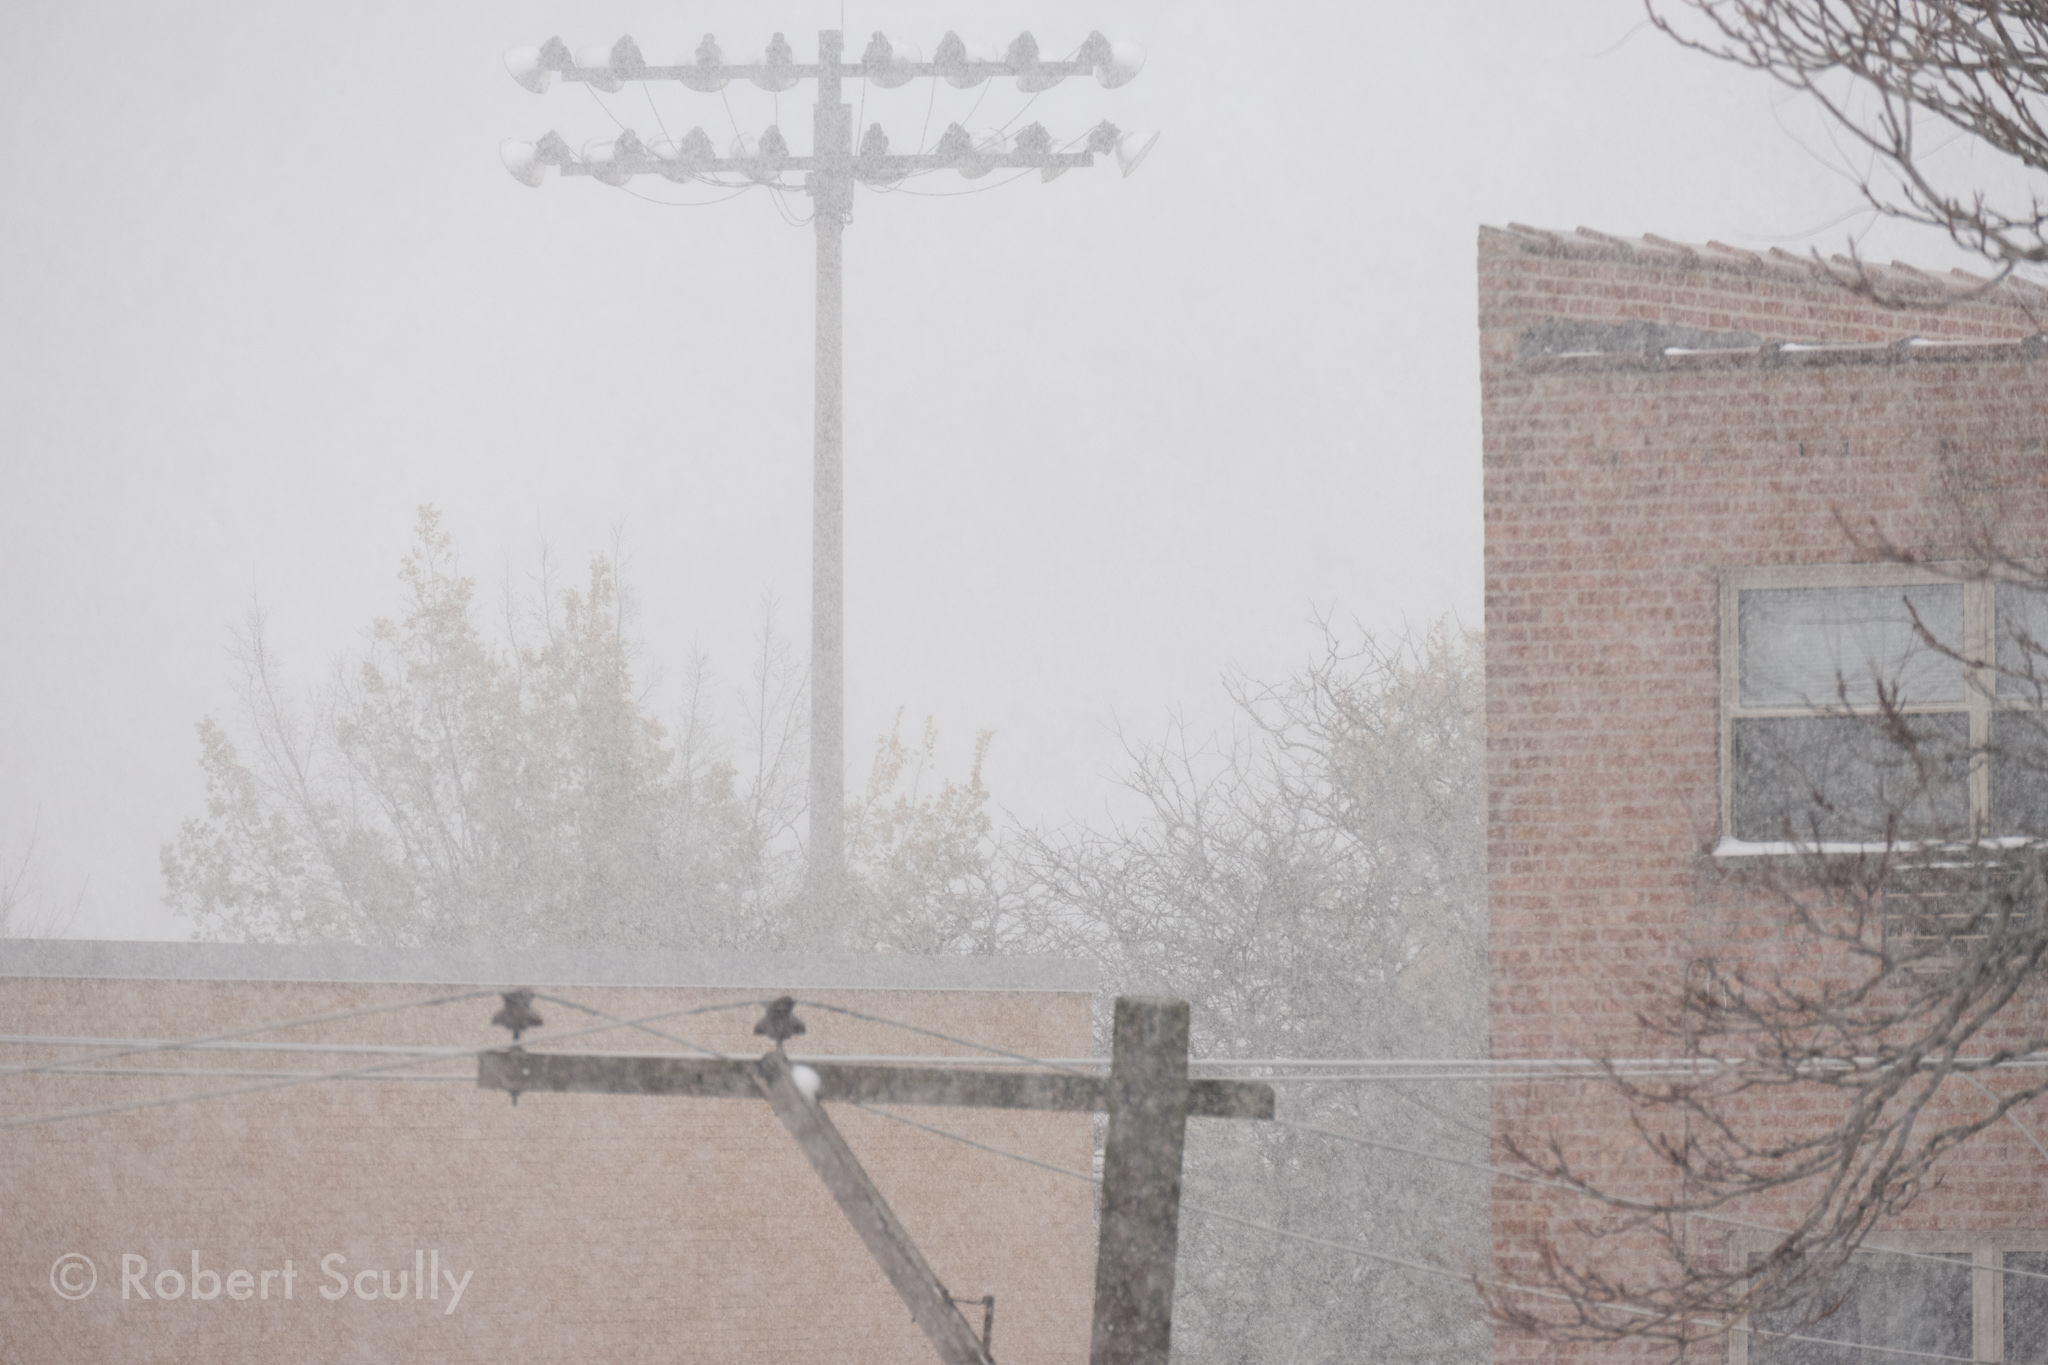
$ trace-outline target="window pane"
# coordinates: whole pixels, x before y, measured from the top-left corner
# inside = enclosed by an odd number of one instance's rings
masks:
[[[1915,1365],[1916,1357],[1898,1353],[1915,1352],[1973,1359],[1971,1262],[1966,1255],[1946,1263],[1864,1253],[1801,1306],[1755,1315],[1750,1357],[1758,1365]],[[1769,1338],[1770,1331],[1793,1333],[1842,1345]]]
[[[1953,714],[1912,717],[1908,743],[1900,744],[1882,718],[1837,716],[1738,720],[1733,725],[1733,832],[1738,839],[1766,842],[1779,840],[1873,842],[1894,838],[1968,837],[1968,718]]]
[[[1991,714],[1989,735],[1990,795],[1990,832],[1996,835],[2048,836],[2048,715],[2031,711],[2018,712],[2004,711]]]
[[[1960,583],[1909,586],[1743,590],[1738,605],[1740,702],[1744,706],[1824,706],[1875,703],[1879,681],[1905,704],[1960,702],[1965,698],[1964,670],[1959,657],[1963,640],[1963,588]],[[1930,647],[1913,625],[1914,611],[1939,648]]]
[[[2001,697],[2031,701],[2038,705],[2048,700],[2048,588],[2033,588],[2004,584],[1996,588],[1995,602],[1997,638],[1996,663],[1999,675],[1996,686]]]
[[[2048,1365],[2048,1281],[2019,1275],[2007,1275],[2004,1279],[2004,1361],[2009,1365]],[[2048,1252],[2008,1252],[2004,1257],[2005,1268],[2048,1275]]]

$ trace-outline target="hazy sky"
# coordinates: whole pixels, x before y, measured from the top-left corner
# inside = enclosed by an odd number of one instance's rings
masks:
[[[313,684],[397,603],[394,573],[421,503],[439,506],[481,581],[525,574],[543,537],[573,566],[622,532],[650,664],[672,680],[698,649],[737,687],[769,594],[790,636],[807,638],[812,244],[762,189],[714,207],[663,207],[584,179],[525,189],[498,166],[501,138],[661,131],[642,91],[526,93],[503,73],[500,51],[559,33],[574,47],[633,34],[651,60],[681,60],[708,30],[733,52],[780,29],[808,61],[820,28],[843,25],[855,54],[877,27],[930,49],[949,27],[1001,45],[1023,28],[1060,52],[1095,28],[1149,47],[1145,73],[1120,91],[1069,80],[1030,109],[1061,140],[1104,118],[1165,135],[1133,178],[1104,165],[1051,183],[924,177],[926,195],[861,193],[847,238],[848,739],[855,778],[896,709],[937,716],[956,766],[977,729],[996,732],[986,776],[999,802],[1029,821],[1100,811],[1126,734],[1155,737],[1175,712],[1199,727],[1225,719],[1220,673],[1284,674],[1311,649],[1314,612],[1392,632],[1446,615],[1481,624],[1481,527],[1473,239],[1479,224],[1514,221],[1802,250],[1867,226],[1826,137],[1770,84],[1671,47],[1628,0],[1442,0],[1433,4],[727,4],[547,3],[125,5],[14,2],[0,127],[0,848],[13,857],[36,830],[46,902],[84,896],[79,935],[185,937],[161,904],[156,851],[202,803],[193,723],[232,701],[232,629],[260,601],[295,676]],[[848,94],[901,147],[958,119],[983,129],[1010,121],[1027,98],[1004,82]],[[775,97],[741,84],[728,99],[662,87],[652,101],[672,133],[701,123],[719,144],[778,119]],[[1957,263],[1944,244],[1879,225],[1865,249],[1936,267]],[[808,89],[781,96],[780,124],[808,147]]]

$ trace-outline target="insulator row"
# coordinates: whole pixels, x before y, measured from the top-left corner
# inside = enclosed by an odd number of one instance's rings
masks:
[[[1102,87],[1117,88],[1137,77],[1145,62],[1144,48],[1132,42],[1114,42],[1093,31],[1070,58],[1045,62],[1033,34],[1021,33],[1000,55],[993,45],[968,41],[950,31],[939,41],[928,64],[916,45],[895,43],[876,31],[858,63],[843,67],[841,72],[886,88],[900,87],[922,73],[970,89],[1000,74],[1014,76],[1018,90],[1034,93],[1056,86],[1074,66],[1092,72]],[[776,33],[765,47],[730,62],[713,36],[706,35],[689,61],[663,66],[648,63],[632,37],[623,36],[608,48],[601,45],[572,50],[557,36],[538,47],[514,48],[504,55],[507,69],[520,86],[544,94],[557,74],[613,93],[635,79],[675,79],[695,91],[716,92],[740,76],[763,89],[780,93],[816,71],[800,67],[784,34]]]
[[[639,174],[658,174],[680,183],[721,171],[738,173],[760,182],[774,181],[791,162],[792,152],[778,127],[771,126],[757,134],[742,133],[732,141],[723,160],[708,134],[698,126],[679,139],[659,138],[644,142],[633,130],[586,142],[579,153],[553,130],[537,141],[508,140],[500,146],[505,169],[524,184],[538,187],[549,168],[573,166],[606,183],[620,185]],[[1055,149],[1049,131],[1036,122],[1011,135],[994,134],[977,139],[957,122],[949,126],[931,151],[914,159],[921,165],[953,168],[967,178],[976,178],[998,167],[1040,168],[1043,178],[1051,181],[1070,167],[1071,160]],[[1124,132],[1105,121],[1086,134],[1085,151],[1097,155],[1114,154],[1125,176],[1133,172],[1157,140],[1157,132]],[[906,158],[893,155],[881,125],[872,124],[851,161],[852,174],[863,181],[887,183],[907,174]]]

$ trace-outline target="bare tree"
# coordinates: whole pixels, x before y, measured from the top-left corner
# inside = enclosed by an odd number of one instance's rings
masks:
[[[15,855],[0,854],[0,936],[33,938],[62,937],[69,933],[83,907],[86,891],[84,886],[68,905],[50,907],[44,900],[38,863],[39,830],[32,828]]]
[[[1939,228],[1960,246],[1993,264],[2001,280],[2020,265],[2048,262],[2048,214],[2034,177],[2048,168],[2048,5],[2038,0],[1646,0],[1651,22],[1687,47],[1759,72],[1809,96],[1836,128],[1873,159],[1860,184],[1870,208],[1892,218]],[[2019,174],[2017,184],[1999,190],[1985,186],[1983,163],[1942,154],[1957,134],[2004,155]],[[1873,293],[1869,276],[1857,268],[1850,281]]]
[[[1128,782],[1141,812],[1131,821],[1014,835],[998,927],[1014,943],[1093,957],[1103,965],[1106,992],[1168,993],[1190,999],[1197,1057],[1470,1056],[1484,1049],[1484,761],[1481,652],[1477,638],[1442,628],[1416,641],[1344,645],[1329,631],[1312,663],[1282,682],[1236,681],[1237,731],[1212,744],[1177,730],[1164,742],[1134,747]],[[1183,1359],[1211,1361],[1468,1360],[1486,1351],[1486,1324],[1462,1286],[1291,1244],[1272,1245],[1236,1226],[1184,1216],[1174,1348]],[[1483,1182],[1405,1157],[1362,1152],[1294,1127],[1241,1124],[1194,1125],[1186,1158],[1187,1199],[1293,1232],[1463,1263],[1483,1256],[1487,1229]],[[1418,1105],[1393,1093],[1337,1083],[1285,1088],[1282,1115],[1293,1122],[1485,1159],[1485,1094],[1475,1086]]]
[[[1599,1143],[1546,1115],[1509,1125],[1501,1150],[1550,1225],[1488,1297],[1503,1321],[1557,1340],[1651,1338],[1681,1344],[1727,1333],[1746,1317],[1758,1359],[1787,1337],[1843,1333],[1842,1323],[1883,1297],[1902,1315],[1919,1311],[1908,1284],[1868,1239],[1927,1196],[1993,1128],[2007,1126],[2048,1159],[2023,1110],[2048,1094],[2048,860],[2048,602],[2038,569],[1977,540],[1965,582],[1996,606],[1994,638],[1963,643],[1896,590],[1889,610],[1908,623],[1919,656],[1950,668],[1990,712],[1984,735],[1929,725],[1900,678],[1836,676],[1836,697],[1782,749],[1732,760],[1775,798],[1777,857],[1721,873],[1700,898],[1739,931],[1705,935],[1677,996],[1636,1016],[1666,1060],[1651,1067],[1610,1060]],[[1955,1354],[1955,1342],[1910,1335],[1868,1346]],[[1939,567],[1894,545],[1867,543],[1876,556],[1932,573]],[[2006,1285],[2007,1303],[2048,1307],[2032,1281]],[[1936,1332],[1935,1315],[1921,1313],[1911,1330]],[[1966,795],[1972,781],[1989,790],[1989,802]]]

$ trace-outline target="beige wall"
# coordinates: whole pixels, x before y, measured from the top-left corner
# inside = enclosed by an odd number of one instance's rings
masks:
[[[907,1313],[765,1103],[549,1094],[508,1097],[475,1089],[473,1064],[453,1062],[396,1074],[461,1073],[472,1080],[344,1080],[0,1131],[0,1362],[529,1360],[914,1362],[933,1358]],[[1076,1365],[1086,1357],[1093,1268],[1091,1187],[838,1106],[832,1114],[945,1284],[959,1296],[997,1295],[995,1353],[1008,1365]],[[428,983],[88,978],[10,975],[0,954],[0,1033],[180,1038],[361,1005],[419,1000],[447,989]],[[1074,989],[797,989],[805,996],[1039,1055],[1082,1056],[1090,1051],[1090,995]],[[492,997],[262,1035],[266,1041],[501,1046]],[[1092,1133],[1086,1116],[919,1109],[924,1121],[1069,1169],[1089,1169]],[[238,1084],[204,1076],[150,1079],[62,1074],[0,1076],[0,1119]],[[793,1052],[887,1055],[964,1052],[938,1041],[813,1009]],[[773,995],[775,986],[562,987],[558,993],[620,1015]],[[335,1293],[322,1261],[339,1270],[413,1274],[422,1257],[468,1282],[458,1302],[444,1278],[437,1299],[384,1300]],[[328,1070],[382,1060],[341,1054],[176,1052],[122,1059],[111,1066]],[[673,1022],[674,1031],[725,1053],[758,1055],[754,1007]],[[268,1298],[192,1300],[193,1253],[203,1272],[273,1271]],[[98,1288],[73,1302],[52,1290],[51,1264],[74,1251],[96,1263]],[[564,1050],[681,1050],[621,1031],[563,1045]],[[548,1024],[528,1045],[587,1022],[559,1005],[540,1005]],[[70,1049],[8,1045],[0,1065],[72,1056]],[[123,1255],[146,1257],[148,1302],[122,1283]],[[183,1272],[185,1297],[157,1299],[154,1280],[163,1268]],[[289,1302],[281,1273],[289,1260],[295,1275]]]

